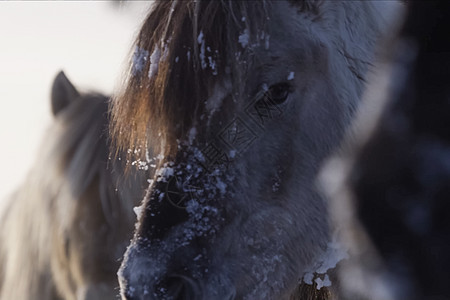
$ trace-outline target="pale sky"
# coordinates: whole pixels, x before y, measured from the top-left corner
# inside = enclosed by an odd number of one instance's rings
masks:
[[[27,171],[35,159],[36,150],[51,120],[50,111],[50,90],[53,79],[59,70],[63,70],[72,82],[82,91],[94,90],[110,94],[119,81],[121,73],[130,50],[132,41],[147,11],[149,4],[143,1],[136,1],[120,7],[115,6],[109,1],[77,1],[73,2],[53,1],[15,1],[9,2],[0,1],[0,124],[0,200],[10,193],[26,176]]]

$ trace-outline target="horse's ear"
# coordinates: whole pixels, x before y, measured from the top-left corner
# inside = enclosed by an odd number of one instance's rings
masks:
[[[53,83],[51,97],[51,103],[53,115],[57,115],[60,111],[64,109],[73,101],[80,96],[79,92],[76,89],[68,79],[62,70],[56,77]]]

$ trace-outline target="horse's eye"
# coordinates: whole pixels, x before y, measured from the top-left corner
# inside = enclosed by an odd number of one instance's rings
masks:
[[[286,83],[281,83],[273,85],[264,93],[264,98],[266,102],[270,104],[277,105],[284,103],[287,99],[290,93],[290,85]]]

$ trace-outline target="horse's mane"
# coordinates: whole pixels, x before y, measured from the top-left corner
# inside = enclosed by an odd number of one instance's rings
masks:
[[[111,132],[114,142],[122,149],[144,148],[148,141],[158,137],[170,139],[182,137],[202,113],[203,105],[214,86],[227,73],[231,73],[234,86],[239,86],[242,64],[226,65],[228,61],[240,52],[240,61],[245,63],[249,51],[238,44],[238,36],[248,29],[249,44],[256,43],[256,35],[264,30],[270,4],[270,1],[193,1],[157,1],[140,30],[134,46],[135,52],[129,66],[125,88],[115,97],[112,107],[112,125]],[[306,3],[306,1],[292,1],[299,3]]]
[[[89,196],[92,201],[101,201],[101,209],[103,216],[91,216],[105,219],[109,228],[105,248],[110,243],[114,246],[115,233],[123,228],[116,228],[128,220],[133,225],[134,217],[132,208],[141,197],[142,187],[136,188],[130,186],[140,184],[140,180],[123,180],[121,162],[115,162],[108,166],[108,98],[98,94],[86,94],[79,97],[56,115],[54,122],[46,133],[36,160],[25,181],[6,203],[0,212],[0,263],[3,267],[0,271],[0,299],[31,297],[38,299],[53,299],[57,288],[52,285],[52,276],[61,281],[62,276],[55,276],[50,273],[55,272],[53,260],[59,260],[51,253],[58,252],[65,247],[64,243],[70,242],[77,243],[76,237],[67,236],[72,229],[73,222],[77,217],[75,212],[82,196],[90,194],[95,188],[95,195]],[[100,199],[95,198],[96,194]]]

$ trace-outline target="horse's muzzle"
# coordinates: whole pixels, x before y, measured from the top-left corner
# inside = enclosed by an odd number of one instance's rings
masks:
[[[121,295],[123,300],[187,300],[202,299],[202,292],[199,283],[190,274],[173,271],[171,270],[186,270],[183,267],[177,268],[173,265],[169,271],[167,265],[162,258],[159,259],[147,251],[146,247],[138,244],[134,244],[128,249],[126,259],[118,273],[121,290]]]
[[[208,278],[195,276],[189,273],[187,268],[182,267],[180,264],[166,263],[157,259],[141,247],[135,245],[128,249],[128,254],[118,274],[120,284],[122,300],[232,300],[236,298],[236,290],[232,283],[228,280],[208,280]],[[168,265],[172,266],[168,269]]]
[[[202,290],[200,284],[190,277],[179,275],[170,275],[151,287],[143,282],[129,282],[124,286],[122,286],[122,300],[207,300],[235,300],[235,290],[225,295],[211,294]]]
[[[198,286],[194,280],[185,276],[172,275],[163,279],[154,286],[149,286],[143,282],[135,282],[137,283],[130,282],[124,287],[125,289],[122,294],[122,298],[128,300],[161,300],[165,299],[178,300],[189,300],[202,299],[202,294]]]

